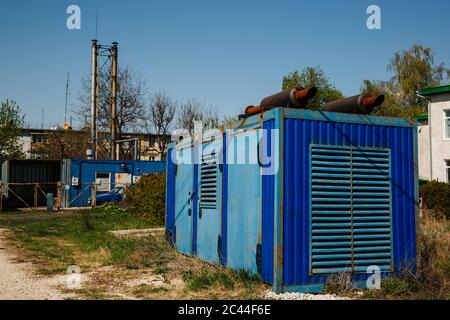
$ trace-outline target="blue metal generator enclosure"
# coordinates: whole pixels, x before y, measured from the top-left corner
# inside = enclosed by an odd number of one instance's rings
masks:
[[[97,195],[101,195],[109,192],[115,188],[123,187],[124,188],[134,183],[141,176],[147,174],[164,172],[165,168],[165,162],[161,161],[116,160],[84,160],[64,159],[61,170],[62,204],[62,208],[79,207],[86,207],[90,205],[92,193],[92,184],[96,184]]]
[[[284,108],[278,108],[241,120],[236,127],[225,132],[216,131],[169,146],[167,165],[167,188],[166,225],[167,237],[179,252],[234,269],[244,269],[260,274],[263,280],[272,284],[275,292],[290,291],[317,292],[322,290],[329,276],[343,273],[348,274],[357,286],[365,286],[367,279],[377,270],[384,277],[408,270],[415,273],[416,265],[416,239],[418,231],[418,197],[416,124],[400,119]]]

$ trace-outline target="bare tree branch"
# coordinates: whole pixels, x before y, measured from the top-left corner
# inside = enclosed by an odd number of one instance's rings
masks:
[[[157,137],[156,142],[158,150],[162,159],[166,149],[167,145],[170,141],[171,126],[175,116],[176,108],[176,104],[172,100],[172,99],[162,92],[155,94],[151,99],[149,116],[149,120],[152,128]]]
[[[147,115],[146,103],[147,93],[145,82],[140,75],[136,73],[128,66],[119,69],[118,73],[117,112],[117,136],[120,140],[124,133],[131,132],[145,132],[145,119]],[[110,120],[108,116],[111,105],[110,101],[111,93],[111,89],[109,82],[108,72],[100,72],[98,103],[99,108],[98,121],[99,137],[103,142],[99,143],[100,148],[99,153],[100,157],[108,157],[108,149],[106,141],[108,135],[103,133],[108,132]],[[79,98],[80,106],[74,112],[85,126],[89,126],[90,120],[91,82],[90,76],[85,75],[81,81],[81,92]]]

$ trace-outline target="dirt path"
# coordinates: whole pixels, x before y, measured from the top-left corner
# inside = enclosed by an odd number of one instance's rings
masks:
[[[56,287],[63,284],[65,277],[39,277],[34,274],[32,265],[15,261],[16,257],[11,252],[4,237],[6,231],[0,228],[0,300],[58,300],[66,298]]]

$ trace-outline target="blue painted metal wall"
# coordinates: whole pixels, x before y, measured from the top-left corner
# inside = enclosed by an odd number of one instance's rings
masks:
[[[300,291],[313,291],[324,283],[326,276],[310,276],[310,169],[310,144],[320,145],[348,146],[389,149],[391,162],[391,220],[393,251],[393,262],[397,271],[402,265],[415,266],[416,250],[417,180],[417,140],[414,134],[414,126],[401,119],[362,116],[277,108],[265,113],[263,117],[255,116],[246,120],[239,128],[254,129],[262,125],[264,129],[280,129],[279,138],[267,135],[263,142],[265,154],[270,155],[282,151],[277,160],[281,164],[280,171],[273,175],[261,175],[261,167],[257,165],[246,165],[234,164],[233,153],[237,150],[225,149],[225,163],[222,168],[221,193],[221,226],[220,230],[222,239],[220,263],[235,269],[243,268],[255,272],[259,272],[265,281],[273,284],[275,290]],[[209,241],[217,243],[217,239],[208,239],[205,234],[196,236],[201,231],[196,228],[194,219],[194,226],[184,231],[193,233],[191,254],[196,254],[197,241]],[[176,203],[179,196],[168,180],[168,192],[176,193],[168,196],[168,202]],[[233,146],[234,133],[226,132],[223,138],[224,145]],[[272,150],[271,138],[281,142],[280,149]],[[168,229],[172,220],[172,204],[168,203]],[[353,280],[364,280],[368,274],[354,274]],[[192,166],[192,173],[194,177],[198,175],[199,166]],[[260,245],[261,265],[258,269],[258,245]],[[256,152],[256,148],[249,147],[247,152]],[[216,230],[218,224],[212,223],[210,227]],[[175,204],[174,218],[176,221],[177,209]]]
[[[196,236],[196,253],[199,258],[206,261],[216,263],[220,263],[219,249],[220,243],[219,244],[221,229],[221,203],[222,199],[221,195],[222,175],[219,163],[220,154],[223,144],[222,135],[214,137],[213,141],[209,141],[202,144],[202,155],[203,159],[201,163],[197,165],[198,179],[197,177],[198,195],[199,198],[198,203],[197,215],[197,225],[194,232]]]
[[[323,121],[315,121],[299,119],[286,119],[284,123],[285,127],[284,136],[284,197],[283,201],[284,215],[283,238],[283,281],[286,286],[324,283],[325,276],[309,276],[309,258],[310,250],[309,243],[310,165],[309,148],[310,144],[389,148],[391,152],[392,170],[391,174],[392,190],[392,218],[394,261],[397,270],[402,265],[415,265],[416,241],[415,211],[416,207],[415,189],[415,166],[413,132],[413,127],[392,127],[352,123],[343,123]],[[354,275],[355,280],[367,278],[367,274]]]
[[[262,267],[261,276],[264,281],[271,283],[273,282],[274,262],[274,203],[275,183],[274,175],[264,175],[262,178]],[[264,147],[267,152],[267,156],[271,156],[273,154],[273,150],[271,149],[272,139],[271,135],[267,135],[267,140],[264,141]],[[275,120],[269,120],[264,122],[263,129],[268,130],[275,129]]]
[[[196,182],[195,178],[196,174],[195,166],[193,161],[194,151],[191,146],[185,146],[176,150],[178,162],[177,164],[175,184],[175,210],[176,246],[177,250],[182,253],[188,255],[195,253],[195,244],[196,240],[193,237],[196,232],[194,223],[196,218],[196,215],[194,205],[196,197]]]
[[[167,164],[166,171],[166,236],[170,236],[170,240],[173,245],[176,241],[175,236],[176,235],[175,228],[175,186],[176,166],[172,159],[172,154],[175,150],[172,148],[168,150]]]
[[[257,162],[252,162],[250,158],[257,154],[258,132],[256,129],[250,129],[245,132],[234,133],[229,136],[229,146],[227,158],[228,176],[227,227],[228,231],[227,238],[227,266],[236,270],[243,269],[249,270],[255,273],[258,273],[257,258],[257,246],[259,242],[261,195],[261,178],[260,167]],[[242,152],[246,159],[244,164],[239,164],[238,152]],[[246,148],[241,148],[246,145]]]
[[[63,181],[65,192],[68,195],[68,199],[64,202],[70,203],[70,207],[82,207],[89,206],[89,200],[91,196],[91,188],[90,183],[95,182],[96,172],[111,173],[111,182],[114,187],[115,180],[115,173],[130,173],[134,176],[141,176],[147,173],[159,173],[165,170],[166,163],[163,161],[134,161],[122,160],[118,161],[108,160],[64,160],[62,171],[65,181]],[[79,182],[79,186],[72,186],[72,177],[77,177]]]
[[[222,241],[220,253],[221,254],[220,258],[220,262],[223,266],[227,264],[227,233],[228,231],[227,224],[228,202],[227,204],[228,194],[228,165],[226,160],[227,158],[227,152],[226,148],[223,149],[222,170],[222,183],[221,206],[222,204],[221,213],[221,231],[220,235]],[[223,134],[223,145],[227,147],[228,138],[226,134]]]

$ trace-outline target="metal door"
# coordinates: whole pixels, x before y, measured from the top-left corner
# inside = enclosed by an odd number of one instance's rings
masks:
[[[221,244],[220,240],[221,216],[221,172],[220,157],[223,140],[221,136],[215,136],[204,139],[208,142],[204,142],[202,146],[202,153],[199,164],[198,169],[199,192],[197,220],[197,255],[200,259],[215,263],[219,263],[219,251],[218,249]]]
[[[230,133],[227,154],[228,180],[234,182],[228,184],[227,225],[228,232],[227,237],[227,265],[235,270],[244,269],[249,270],[255,273],[258,273],[257,256],[257,247],[260,242],[259,237],[260,224],[261,178],[261,168],[258,161],[258,147],[260,132],[255,128],[244,130],[238,130],[234,133]]]
[[[188,147],[182,148],[176,150],[177,165],[175,183],[175,219],[176,247],[179,252],[187,255],[191,255],[191,250],[193,238],[193,209],[194,187],[194,172],[193,151],[193,147],[189,146]]]

